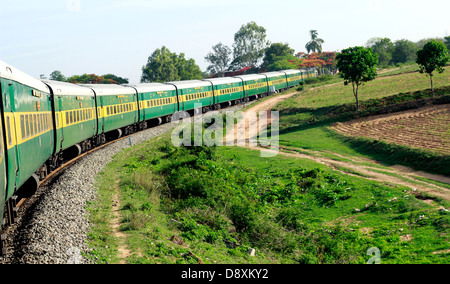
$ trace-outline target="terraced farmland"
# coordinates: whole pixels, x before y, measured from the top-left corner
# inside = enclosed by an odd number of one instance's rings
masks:
[[[409,146],[413,148],[417,148],[429,150],[446,155],[450,155],[450,104],[445,105],[433,106],[411,111],[407,111],[388,115],[382,115],[368,118],[360,119],[344,123],[337,123],[331,128],[347,136],[372,138],[386,142]]]

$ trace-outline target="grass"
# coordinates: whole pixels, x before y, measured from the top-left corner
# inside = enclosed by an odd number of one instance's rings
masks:
[[[99,179],[108,197],[111,179],[119,180],[123,218],[122,231],[127,233],[127,243],[133,254],[127,261],[131,263],[225,264],[254,263],[364,263],[368,261],[367,250],[373,246],[382,250],[382,263],[448,263],[449,254],[432,254],[447,248],[450,215],[418,200],[406,188],[389,186],[357,177],[347,176],[306,159],[296,159],[279,156],[275,158],[261,158],[259,152],[235,147],[206,148],[202,147],[178,148],[172,147],[168,136],[158,141],[152,140],[137,148],[126,150],[117,156]],[[108,263],[116,261],[113,256],[102,256],[118,248],[108,229],[105,234],[97,236],[93,241],[97,246],[92,253],[100,263]],[[252,248],[256,249],[256,256],[252,257],[247,252]],[[403,241],[409,235],[411,240]]]
[[[237,147],[174,147],[170,142],[170,136],[166,135],[121,152],[99,177],[99,197],[97,203],[91,205],[91,221],[95,224],[90,235],[92,250],[89,256],[98,263],[117,263],[118,239],[114,237],[109,222],[113,192],[111,184],[117,184],[121,195],[122,230],[127,236],[127,244],[132,253],[126,262],[140,264],[166,263],[173,264],[225,264],[366,263],[371,257],[366,254],[369,249],[375,247],[381,250],[381,263],[449,263],[448,243],[450,235],[450,213],[418,199],[409,188],[368,180],[357,171],[343,167],[337,169],[358,176],[350,176],[308,159],[293,158],[280,155],[274,158],[262,158],[259,152]],[[292,150],[303,152],[314,150],[339,160],[342,156],[373,157],[372,153],[362,150],[328,129],[329,125],[349,112],[335,107],[334,104],[343,105],[347,100],[341,91],[341,86],[323,87],[327,92],[310,89],[279,105],[277,109],[282,110],[280,144]],[[386,87],[374,85],[366,99],[386,96]],[[411,83],[418,78],[414,73],[402,74],[400,79]],[[448,207],[448,202],[434,198],[436,205]],[[392,79],[388,76],[378,80],[382,85]],[[416,81],[415,90],[427,89]],[[251,248],[257,250],[254,257],[248,253]],[[386,154],[380,153],[380,160],[387,160]],[[349,96],[348,103],[352,102],[351,90]],[[376,166],[382,171],[384,166]]]
[[[338,84],[319,87],[314,86],[284,101],[276,106],[275,110],[280,111],[280,145],[285,146],[320,151],[328,150],[338,154],[362,157],[375,159],[389,165],[400,164],[412,167],[418,170],[423,170],[438,174],[449,175],[450,163],[449,157],[423,150],[418,150],[379,141],[374,145],[374,139],[359,138],[355,139],[346,138],[330,130],[329,126],[336,122],[341,122],[360,117],[420,107],[431,100],[432,95],[428,85],[428,80],[424,75],[414,71],[415,66],[403,68],[405,73],[381,77],[363,86],[362,91],[361,111],[357,112],[352,94],[351,87]],[[436,103],[450,103],[450,71],[448,67],[444,73],[436,75],[435,81],[439,81],[436,91]]]
[[[417,72],[412,73],[408,72],[392,76],[380,76],[373,81],[365,83],[360,89],[360,100],[377,99],[398,94],[428,89],[430,88],[430,81],[425,75]],[[279,109],[295,108],[299,109],[304,108],[312,108],[314,109],[333,106],[348,103],[354,104],[355,100],[353,96],[351,86],[346,86],[339,82],[335,84],[319,87],[313,86],[297,96],[280,104]],[[446,68],[443,74],[437,74],[434,76],[435,88],[450,86],[450,68]]]

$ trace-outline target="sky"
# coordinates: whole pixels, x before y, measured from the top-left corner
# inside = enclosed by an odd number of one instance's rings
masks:
[[[338,51],[349,47],[365,45],[371,37],[388,37],[393,41],[401,39],[416,41],[426,38],[450,36],[450,0],[277,0],[69,0],[0,0],[0,59],[36,78],[43,74],[47,77],[55,70],[59,70],[66,76],[86,74],[102,75],[110,73],[130,79],[130,83],[138,83],[148,58],[156,49],[165,46],[175,53],[184,53],[186,58],[193,58],[204,72],[208,66],[205,57],[219,41],[231,47],[234,41],[234,35],[241,26],[253,21],[267,29],[267,39],[273,43],[286,43],[297,52],[306,52],[305,45],[310,39],[309,30],[317,30],[320,38],[324,39],[323,51]]]

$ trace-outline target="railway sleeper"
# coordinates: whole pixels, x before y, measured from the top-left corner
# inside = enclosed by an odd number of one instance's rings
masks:
[[[0,241],[0,256],[3,256],[8,254],[8,250],[6,246],[5,247],[5,243],[7,236],[7,235],[2,232],[1,234]]]
[[[19,221],[18,214],[17,214],[19,207],[18,209],[18,204],[19,196],[15,195],[14,195],[6,202],[5,211],[5,217],[3,222],[6,227],[9,227],[13,225]]]

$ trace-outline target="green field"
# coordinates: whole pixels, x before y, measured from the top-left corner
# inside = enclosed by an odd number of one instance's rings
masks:
[[[98,263],[119,263],[118,250],[123,245],[110,225],[112,216],[111,208],[116,190],[120,192],[121,231],[126,234],[126,246],[130,253],[126,263],[202,263],[211,264],[234,263],[238,264],[293,263],[366,263],[373,257],[367,253],[372,247],[380,251],[381,263],[449,263],[450,212],[441,208],[449,208],[449,200],[425,194],[417,194],[409,187],[382,181],[369,180],[362,170],[341,165],[332,167],[313,161],[317,157],[358,166],[369,166],[396,178],[396,173],[390,172],[389,163],[375,165],[369,160],[375,158],[385,162],[391,158],[381,150],[375,157],[364,147],[342,138],[327,127],[336,121],[346,119],[353,110],[334,106],[353,103],[351,88],[338,85],[310,88],[277,106],[281,113],[280,144],[293,155],[282,152],[275,158],[261,158],[260,152],[238,147],[173,147],[169,134],[123,151],[117,155],[98,178],[99,197],[96,203],[90,205],[91,221],[94,225],[90,235],[92,250],[89,256]],[[428,89],[425,75],[400,72],[399,75],[382,77],[361,87],[362,100],[376,99],[392,95]],[[435,78],[437,87],[450,86],[449,70]],[[401,178],[418,185],[430,179],[414,180],[401,176]],[[293,153],[304,154],[306,158],[296,157]],[[449,188],[446,184],[435,182],[439,186]],[[372,111],[372,105],[365,105]]]

